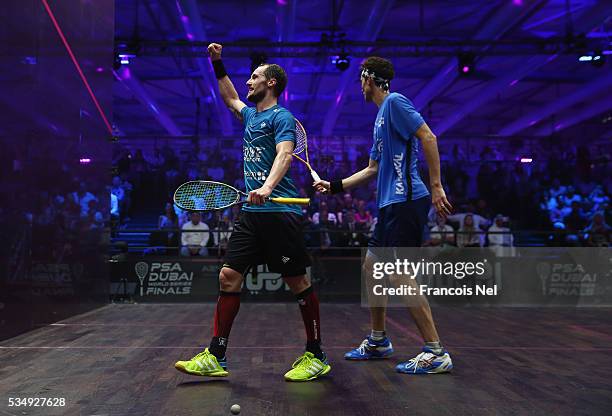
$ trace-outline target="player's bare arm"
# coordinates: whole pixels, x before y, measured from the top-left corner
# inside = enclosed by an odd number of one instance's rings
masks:
[[[349,189],[368,182],[370,180],[377,175],[378,171],[378,162],[374,160],[370,159],[367,167],[361,170],[342,180],[342,187],[344,190]],[[329,181],[322,180],[314,182],[313,186],[316,190],[320,192],[325,193],[329,192],[331,185]]]
[[[452,207],[447,198],[441,182],[440,161],[436,137],[427,124],[423,122],[423,125],[416,131],[415,135],[420,139],[423,149],[429,172],[432,199],[432,203],[438,215],[445,217],[451,213]]]
[[[247,105],[241,101],[235,88],[228,75],[223,77],[218,79],[218,83],[220,94],[225,104],[236,117],[242,122],[241,110]],[[209,54],[212,61],[217,61],[221,59],[222,45],[215,43],[211,43],[208,47]]]
[[[293,159],[292,154],[294,147],[294,142],[286,140],[281,142],[276,145],[276,156],[269,175],[262,187],[254,190],[249,193],[249,203],[260,205],[264,203],[266,198],[269,197],[273,190],[287,173]]]

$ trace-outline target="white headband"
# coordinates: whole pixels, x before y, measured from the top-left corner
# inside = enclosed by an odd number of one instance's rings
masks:
[[[376,75],[376,73],[367,69],[368,68],[363,68],[359,77],[370,78],[374,81],[376,85],[383,89],[383,90],[388,91],[390,87],[390,80],[384,78]]]

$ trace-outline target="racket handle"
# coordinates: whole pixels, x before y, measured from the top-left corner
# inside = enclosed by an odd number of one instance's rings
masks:
[[[310,171],[311,175],[315,182],[318,181],[322,180],[321,179],[317,173],[312,169]]]
[[[310,201],[310,198],[300,198],[278,197],[272,197],[274,198],[269,198],[269,201],[277,203],[286,204],[307,205],[309,205]]]

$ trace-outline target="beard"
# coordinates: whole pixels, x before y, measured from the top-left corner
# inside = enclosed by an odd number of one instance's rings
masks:
[[[247,100],[255,104],[261,101],[262,101],[265,96],[265,91],[255,92],[254,90],[254,92],[247,96]]]

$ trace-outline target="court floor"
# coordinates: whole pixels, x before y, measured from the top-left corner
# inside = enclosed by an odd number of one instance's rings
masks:
[[[325,378],[310,383],[286,383],[282,376],[302,350],[304,335],[303,324],[296,304],[262,304],[244,303],[232,331],[228,353],[230,376],[222,379],[196,378],[178,372],[172,367],[175,360],[193,357],[210,338],[213,304],[111,304],[91,312],[0,342],[0,415],[228,415],[232,403],[242,406],[241,415],[389,415],[610,415],[612,411],[612,326],[609,309],[435,308],[434,313],[442,339],[453,357],[455,369],[451,375],[410,376],[394,373],[393,368],[398,360],[410,358],[418,352],[421,343],[411,319],[403,309],[390,309],[388,319],[388,329],[397,352],[392,359],[374,362],[348,362],[342,359],[343,353],[360,342],[368,330],[368,311],[355,304],[322,304],[322,340],[331,362],[332,372]],[[65,407],[9,407],[9,398],[65,398]]]

